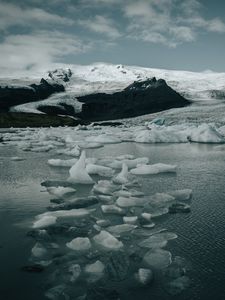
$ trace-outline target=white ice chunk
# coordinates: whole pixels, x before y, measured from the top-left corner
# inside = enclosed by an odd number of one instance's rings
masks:
[[[94,182],[87,172],[86,169],[86,164],[85,159],[86,161],[86,155],[84,150],[83,150],[79,159],[75,164],[74,167],[73,165],[69,171],[70,176],[68,180],[71,182],[79,184],[93,184]]]
[[[133,230],[136,228],[137,228],[137,226],[132,224],[118,224],[120,225],[116,225],[107,227],[107,230],[114,235],[119,236],[121,234],[132,231]]]
[[[171,264],[172,260],[172,256],[170,252],[165,250],[159,249],[155,249],[157,250],[151,250],[149,251],[145,254],[143,259],[146,264],[151,267],[157,269],[161,269],[165,268]]]
[[[144,198],[128,197],[130,198],[124,197],[120,197],[116,200],[116,204],[120,207],[130,207],[135,206],[139,207],[140,205],[140,207],[145,205],[148,201],[148,200]]]
[[[89,278],[88,279],[89,282],[95,282],[99,280],[104,274],[105,267],[103,263],[101,261],[97,260],[96,262],[85,266],[84,270],[87,274]]]
[[[71,167],[79,160],[75,158],[71,159],[66,159],[68,160],[59,159],[49,159],[48,162],[49,165],[59,167]]]
[[[33,225],[33,228],[37,229],[38,228],[43,228],[47,227],[56,223],[57,217],[49,215],[45,215],[47,216],[40,217],[39,220],[35,221]]]
[[[59,186],[57,187],[46,187],[47,190],[49,194],[50,194],[58,198],[60,198],[66,195],[67,194],[75,193],[76,191],[76,189],[68,187]]]
[[[103,135],[93,136],[87,137],[86,140],[88,142],[94,143],[109,144],[120,143],[122,142],[121,139],[113,135],[105,134],[101,134]]]
[[[138,217],[136,216],[131,216],[127,217],[129,216],[124,216],[123,218],[123,222],[127,224],[130,224],[135,225],[137,222],[138,221]]]
[[[124,184],[128,182],[128,168],[126,164],[124,162],[122,165],[122,169],[120,173],[113,179],[113,183],[114,182],[118,184]]]
[[[149,269],[140,268],[136,274],[135,275],[135,279],[136,277],[137,281],[143,285],[146,285],[151,283],[153,279],[153,272]]]
[[[44,228],[52,225],[56,223],[58,217],[59,218],[64,217],[64,218],[68,217],[72,217],[76,218],[88,216],[92,210],[82,209],[72,209],[68,211],[64,210],[60,210],[56,211],[46,212],[37,216],[37,221],[34,222],[33,227],[34,228]]]
[[[103,213],[110,214],[124,214],[124,210],[119,207],[115,205],[111,204],[112,205],[102,205],[101,208],[103,212]]]
[[[66,243],[66,246],[71,249],[77,251],[86,251],[90,249],[91,248],[91,244],[89,238],[85,237],[78,237],[72,240],[68,243]]]
[[[148,165],[141,165],[136,168],[131,170],[130,173],[136,175],[148,175],[162,173],[172,172],[176,172],[177,165],[172,165],[160,163],[156,163],[158,164]]]
[[[45,256],[47,253],[46,247],[45,249],[42,244],[38,242],[34,245],[34,246],[31,251],[33,256],[40,258],[41,257]]]
[[[106,231],[101,231],[100,233],[93,237],[94,242],[101,247],[106,250],[118,250],[122,248],[123,247],[123,243],[113,236],[113,235]]]
[[[111,181],[105,180],[101,180],[99,181],[98,182],[98,183],[94,185],[93,190],[96,193],[107,195],[112,195],[118,188],[118,187],[110,182]]]
[[[126,164],[129,170],[130,169],[137,167],[137,165],[143,164],[147,164],[149,161],[150,160],[146,157],[141,157],[143,158],[130,159],[118,160],[114,160],[114,161],[109,163],[108,166],[116,169],[121,169],[123,164]]]
[[[193,129],[191,133],[188,137],[188,140],[192,142],[205,143],[225,143],[225,139],[216,129],[216,128],[208,124],[203,124],[199,126],[194,130]]]
[[[183,201],[190,200],[192,196],[192,190],[190,189],[183,189],[183,190],[167,191],[166,193],[172,196],[178,201]]]
[[[103,177],[112,177],[114,173],[114,169],[113,171],[112,168],[99,165],[93,164],[87,164],[86,167],[86,169],[89,175],[94,174],[96,174]]]

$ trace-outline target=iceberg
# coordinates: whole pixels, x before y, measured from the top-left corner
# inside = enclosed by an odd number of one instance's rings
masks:
[[[131,169],[130,173],[136,175],[152,175],[162,173],[172,172],[176,172],[177,165],[172,165],[160,163],[156,163],[158,164],[148,165],[141,165],[136,168],[132,169]]]
[[[225,143],[225,139],[216,129],[216,128],[211,125],[207,124],[202,124],[199,126],[194,130],[192,130],[192,131],[188,137],[188,140],[192,142],[203,143]]]
[[[138,218],[137,216],[124,216],[123,218],[123,222],[127,224],[132,224],[133,225],[137,224]]]
[[[86,161],[86,155],[84,150],[83,150],[79,159],[75,164],[75,165],[70,168],[69,172],[70,176],[68,180],[69,181],[73,183],[82,184],[94,184],[94,182],[87,172],[86,168],[86,164],[85,159]]]

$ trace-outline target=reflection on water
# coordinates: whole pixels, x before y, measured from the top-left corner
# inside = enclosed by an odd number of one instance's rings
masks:
[[[224,153],[215,149],[212,145],[187,144],[151,145],[128,143],[109,145],[96,150],[88,150],[86,155],[99,157],[111,155],[115,156],[128,153],[139,157],[148,156],[151,164],[159,162],[178,165],[178,174],[162,174],[154,176],[148,176],[138,177],[138,181],[142,184],[141,190],[148,195],[158,192],[188,188],[193,189],[193,197],[191,205],[191,213],[170,215],[160,218],[161,226],[177,233],[178,238],[170,242],[166,248],[172,252],[173,256],[179,256],[184,257],[190,265],[191,286],[181,294],[174,297],[165,292],[156,280],[149,288],[135,289],[130,287],[129,280],[122,281],[119,288],[123,299],[174,299],[215,299],[220,300],[224,299],[225,238],[224,234],[225,202],[224,179],[225,175]],[[51,198],[40,184],[46,180],[66,180],[68,176],[68,170],[64,168],[54,168],[47,165],[47,159],[56,156],[49,154],[23,152],[13,147],[0,147],[0,177],[1,181],[0,222],[1,229],[0,252],[0,292],[4,300],[21,299],[27,299],[38,300],[45,299],[43,295],[48,277],[47,272],[36,274],[21,272],[21,267],[28,264],[31,250],[34,245],[34,241],[26,235],[35,216],[40,213],[45,212]],[[24,157],[25,161],[10,161],[12,156]],[[88,193],[83,187],[79,192],[78,197]]]

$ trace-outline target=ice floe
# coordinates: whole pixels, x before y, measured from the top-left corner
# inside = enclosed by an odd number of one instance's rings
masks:
[[[91,243],[89,239],[90,238],[82,237],[78,237],[76,238],[71,241],[67,243],[66,244],[67,247],[73,250],[78,251],[86,251],[90,249],[91,247]]]
[[[116,238],[111,234],[108,232],[104,230],[101,231],[101,232],[93,237],[93,241],[99,246],[108,251],[114,250],[118,250],[122,248],[123,247],[123,243]]]
[[[175,165],[171,165],[167,164],[157,163],[158,164],[148,165],[139,165],[137,168],[133,169],[130,170],[130,173],[136,175],[152,175],[161,173],[176,172],[177,166]]]

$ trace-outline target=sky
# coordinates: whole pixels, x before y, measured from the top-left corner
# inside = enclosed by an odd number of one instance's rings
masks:
[[[211,70],[225,73],[225,0],[219,0],[88,0],[0,0],[0,66],[1,74],[20,71],[33,71],[41,69],[48,69],[55,63],[80,64],[90,64],[96,62],[103,62],[156,68],[199,71]]]

